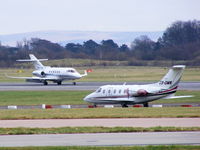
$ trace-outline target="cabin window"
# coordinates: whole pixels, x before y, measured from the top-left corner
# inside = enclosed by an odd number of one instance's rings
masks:
[[[105,92],[105,88],[103,91],[103,95]]]
[[[116,93],[116,89],[114,89],[114,95]]]
[[[121,88],[119,91],[119,94],[121,94]]]
[[[110,91],[112,90],[108,90],[108,93],[112,92]]]

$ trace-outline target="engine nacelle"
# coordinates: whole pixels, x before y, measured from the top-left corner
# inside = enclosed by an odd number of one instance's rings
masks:
[[[47,75],[46,74],[45,72],[40,70],[35,70],[37,71],[33,71],[32,74],[39,77],[43,77]]]
[[[43,70],[41,73],[42,76],[45,76],[45,72]]]
[[[143,89],[139,89],[139,90],[132,92],[134,91],[129,91],[129,94],[132,96],[145,96],[149,93],[147,91]]]
[[[140,89],[137,91],[137,95],[140,96],[145,96],[149,93],[147,91],[143,89]]]

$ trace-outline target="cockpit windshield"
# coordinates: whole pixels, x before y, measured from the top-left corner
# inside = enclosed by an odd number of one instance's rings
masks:
[[[103,88],[100,88],[96,90],[96,93],[100,93],[102,89]]]
[[[69,69],[71,70],[67,70],[67,72],[75,73],[75,70]]]

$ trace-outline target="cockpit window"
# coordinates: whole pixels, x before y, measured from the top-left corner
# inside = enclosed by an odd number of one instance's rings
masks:
[[[75,73],[75,70],[67,70],[67,72]]]
[[[96,93],[100,93],[101,92],[101,88],[100,88],[96,90]]]

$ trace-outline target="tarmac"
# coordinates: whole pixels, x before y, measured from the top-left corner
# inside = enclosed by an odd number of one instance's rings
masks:
[[[45,86],[41,83],[30,83],[22,82],[20,83],[0,83],[0,91],[67,91],[74,90],[72,91],[79,90],[91,90],[91,91],[95,90],[101,86],[104,85],[121,85],[124,83],[122,82],[77,82],[77,85],[73,85],[73,84],[69,82],[65,82],[61,85],[58,85],[54,83],[49,83],[49,85]],[[200,90],[200,82],[181,82],[180,81],[178,90],[193,90],[197,91]],[[138,85],[145,84],[149,84],[153,82],[127,82],[127,85],[131,85],[140,84]]]
[[[83,133],[85,134],[55,134],[35,135],[0,135],[0,147],[9,147],[36,146],[132,146],[130,145],[134,146],[157,145],[200,145],[200,132],[147,132],[143,133],[97,133],[93,134],[93,133],[89,134]]]

